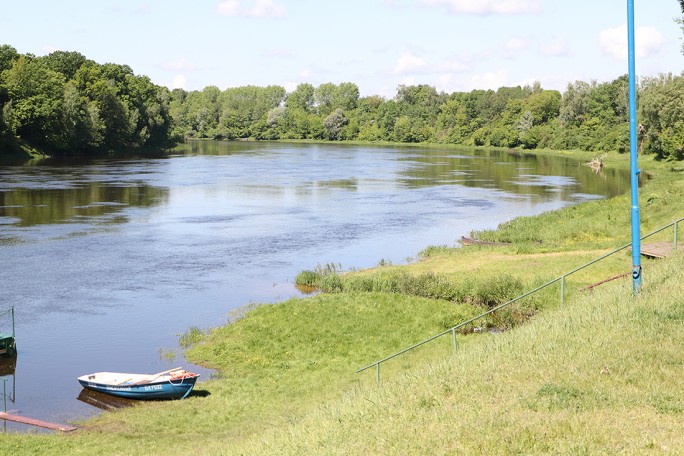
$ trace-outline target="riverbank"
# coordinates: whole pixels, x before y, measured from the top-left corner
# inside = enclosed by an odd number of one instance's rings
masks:
[[[654,381],[670,382],[671,371],[658,372],[659,345],[683,340],[677,331],[678,305],[673,298],[668,306],[657,307],[657,297],[681,295],[681,263],[673,260],[645,265],[645,305],[623,313],[614,311],[629,295],[629,283],[613,283],[591,297],[577,289],[630,266],[628,255],[589,271],[568,285],[568,305],[563,311],[547,305],[531,322],[504,334],[464,334],[457,357],[452,357],[449,339],[383,367],[383,385],[377,389],[374,376],[354,373],[357,368],[452,326],[477,309],[447,301],[386,292],[326,294],[257,307],[239,321],[211,332],[187,352],[188,359],[219,370],[220,377],[198,385],[198,394],[182,402],[148,404],[103,415],[84,424],[74,435],[3,435],[0,442],[12,454],[42,453],[147,454],[159,451],[184,451],[192,453],[274,454],[283,453],[343,454],[396,452],[421,453],[433,448],[443,451],[494,451],[560,452],[573,449],[553,442],[570,442],[601,420],[583,421],[584,410],[629,427],[629,417],[644,413],[648,420],[621,433],[627,451],[653,445],[681,445],[667,430],[681,412],[677,380],[658,391],[645,376],[656,368]],[[484,239],[505,240],[522,231],[543,242],[517,242],[507,247],[430,248],[421,262],[376,271],[403,270],[411,274],[442,273],[463,279],[476,275],[483,280],[506,273],[526,287],[548,276],[556,276],[626,242],[629,237],[629,201],[626,195],[505,223],[500,229],[476,234]],[[642,157],[642,169],[655,177],[642,188],[643,231],[666,224],[684,213],[684,181],[678,164],[658,163]],[[590,384],[605,366],[609,372],[619,373],[594,396]],[[646,425],[657,426],[660,413],[665,413],[665,432],[651,427],[656,442],[636,439]],[[532,401],[516,415],[507,412],[507,395]],[[602,442],[613,443],[604,435],[593,443],[580,440],[575,449],[601,449]],[[608,159],[607,166],[628,166],[626,156],[615,156]],[[547,419],[557,419],[552,434],[539,434]],[[667,351],[668,366],[682,365],[677,352]],[[488,440],[471,437],[479,425],[490,432]],[[585,320],[570,312],[575,308],[592,316]],[[528,446],[514,447],[524,436]],[[652,394],[629,394],[645,388]],[[623,410],[627,413],[623,421],[615,419]],[[627,398],[613,409],[614,399]]]

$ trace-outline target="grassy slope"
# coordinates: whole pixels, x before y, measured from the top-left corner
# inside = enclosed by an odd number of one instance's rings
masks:
[[[430,336],[472,314],[474,309],[445,302],[380,293],[327,295],[258,307],[237,323],[221,328],[189,352],[189,358],[220,369],[222,377],[199,385],[200,394],[181,402],[148,404],[104,415],[85,424],[84,429],[72,435],[0,435],[1,448],[13,454],[148,454],[159,451],[187,451],[193,453],[336,453],[397,452],[419,453],[425,449],[509,452],[616,450],[620,438],[629,449],[642,449],[654,442],[642,442],[641,428],[646,426],[658,446],[662,442],[684,451],[680,441],[668,434],[670,423],[682,418],[680,396],[661,361],[681,366],[682,358],[667,343],[681,346],[680,315],[674,293],[684,294],[673,285],[681,282],[681,262],[671,264],[672,273],[652,271],[651,261],[644,264],[647,290],[637,301],[645,304],[641,315],[618,313],[630,293],[626,281],[611,284],[589,299],[577,287],[629,269],[629,256],[622,254],[576,277],[568,290],[573,305],[554,312],[555,304],[530,324],[506,334],[462,337],[460,356],[449,358],[451,341],[446,338],[383,367],[383,388],[375,390],[373,374],[354,374],[355,368]],[[482,238],[517,240],[516,247],[441,249],[424,261],[404,267],[415,272],[443,272],[458,276],[512,273],[528,283],[552,278],[628,241],[629,199],[625,196],[506,223],[500,231],[481,233]],[[671,165],[643,161],[656,178],[643,189],[642,216],[644,232],[684,215],[684,184],[681,172],[670,172]],[[605,433],[597,440],[577,439],[603,423],[619,437]],[[669,308],[656,309],[656,298],[669,292]],[[493,432],[489,437],[466,438],[486,430]],[[614,419],[618,414],[635,418],[629,422]],[[659,374],[651,377],[635,375],[641,371]],[[610,375],[595,376],[605,367]],[[622,156],[614,166],[626,166]],[[543,238],[543,245],[527,241]],[[398,380],[400,371],[412,373]],[[671,317],[658,319],[658,311]],[[545,431],[545,422],[555,423]]]
[[[684,451],[684,435],[681,430],[684,413],[684,384],[681,380],[684,349],[684,256],[651,265],[645,288],[637,298],[632,298],[629,282],[609,285],[564,308],[545,313],[523,327],[496,336],[448,358],[430,363],[418,371],[383,383],[380,388],[364,389],[327,404],[300,422],[286,429],[281,429],[235,450],[251,454],[518,454],[580,454],[670,452],[678,454]]]

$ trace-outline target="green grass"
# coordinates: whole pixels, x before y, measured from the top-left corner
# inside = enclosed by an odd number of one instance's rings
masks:
[[[457,354],[427,364],[414,373],[401,375],[384,381],[380,388],[360,388],[322,406],[315,412],[288,428],[277,430],[235,449],[236,454],[487,454],[647,454],[651,452],[678,454],[684,451],[684,434],[680,431],[684,413],[684,384],[681,380],[681,369],[684,359],[684,258],[680,257],[652,265],[643,291],[635,298],[630,298],[630,284],[609,285],[567,307],[542,314],[524,326],[470,346]]]
[[[255,307],[229,325],[206,332],[191,327],[181,338],[190,361],[218,369],[218,377],[197,384],[196,393],[184,401],[148,403],[102,415],[79,425],[82,429],[70,435],[0,434],[0,449],[8,454],[154,454],[160,452],[184,452],[192,454],[478,454],[541,453],[582,454],[683,452],[681,367],[684,363],[683,328],[684,265],[681,258],[644,262],[644,292],[632,299],[630,279],[612,281],[591,293],[579,290],[587,285],[630,270],[631,258],[625,251],[567,278],[565,307],[560,308],[557,285],[487,320],[481,326],[515,327],[503,333],[460,334],[458,354],[454,355],[450,336],[441,338],[382,365],[382,385],[377,388],[373,370],[355,375],[356,369],[447,329],[499,301],[479,299],[492,294],[488,283],[513,292],[538,286],[629,241],[629,195],[508,222],[499,229],[475,234],[483,239],[513,241],[510,247],[427,248],[416,264],[388,266],[343,275],[323,265],[316,270],[341,286],[355,284],[344,291]],[[641,189],[643,233],[684,216],[684,180],[678,164],[654,162],[642,157],[642,169],[655,177]],[[470,290],[469,299],[433,299],[453,290]],[[625,166],[624,156],[616,156],[615,166]],[[535,315],[526,325],[508,325]],[[658,241],[673,237],[671,230],[659,236]],[[425,287],[435,292],[421,298]]]

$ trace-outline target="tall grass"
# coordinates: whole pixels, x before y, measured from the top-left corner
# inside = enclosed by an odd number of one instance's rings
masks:
[[[680,379],[684,356],[684,258],[680,256],[649,266],[649,279],[640,295],[630,299],[629,284],[613,284],[582,297],[570,307],[549,311],[522,327],[471,346],[452,356],[432,363],[413,373],[385,380],[380,388],[360,388],[326,404],[294,425],[274,431],[234,449],[236,454],[309,454],[313,455],[400,454],[676,454],[684,453],[684,434],[681,429],[684,412],[684,383]]]

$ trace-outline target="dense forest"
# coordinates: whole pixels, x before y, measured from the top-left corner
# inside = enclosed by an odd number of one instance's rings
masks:
[[[430,85],[400,86],[392,99],[376,96],[361,97],[357,85],[350,82],[321,84],[317,87],[305,82],[289,93],[282,86],[228,88],[222,91],[214,85],[199,91],[172,90],[155,85],[146,76],[136,76],[128,66],[112,64],[100,65],[75,52],[57,51],[43,57],[18,54],[13,47],[0,45],[0,154],[17,149],[20,144],[50,154],[85,154],[124,149],[169,147],[183,138],[251,139],[264,140],[295,139],[381,141],[409,143],[429,142],[461,145],[625,152],[629,149],[628,81],[626,75],[605,83],[579,81],[569,84],[563,93],[544,89],[539,85],[448,93],[440,92]],[[684,76],[661,75],[639,80],[638,92],[639,150],[662,158],[679,160],[684,158]]]
[[[99,153],[110,150],[169,147],[177,141],[172,132],[172,120],[169,113],[170,93],[168,89],[153,84],[147,77],[135,75],[129,66],[109,64],[100,65],[78,53],[58,51],[45,56],[21,55],[11,46],[3,45],[0,49],[0,154],[13,154],[22,149],[29,148],[45,154],[55,155]]]
[[[389,100],[378,96],[360,97],[358,87],[352,83],[311,85],[301,83],[291,94],[279,86],[229,88],[223,91],[213,86],[197,91],[173,90],[170,108],[176,131],[186,137],[229,139],[248,138],[386,141],[410,143],[427,142],[482,146],[567,149],[626,152],[629,148],[628,78],[624,76],[610,82],[603,83],[578,81],[569,85],[564,93],[544,89],[539,85],[520,87],[503,87],[497,90],[477,90],[447,94],[427,85],[400,86],[395,97]],[[638,86],[640,151],[665,158],[684,159],[684,76],[661,75],[655,78],[643,78]]]

